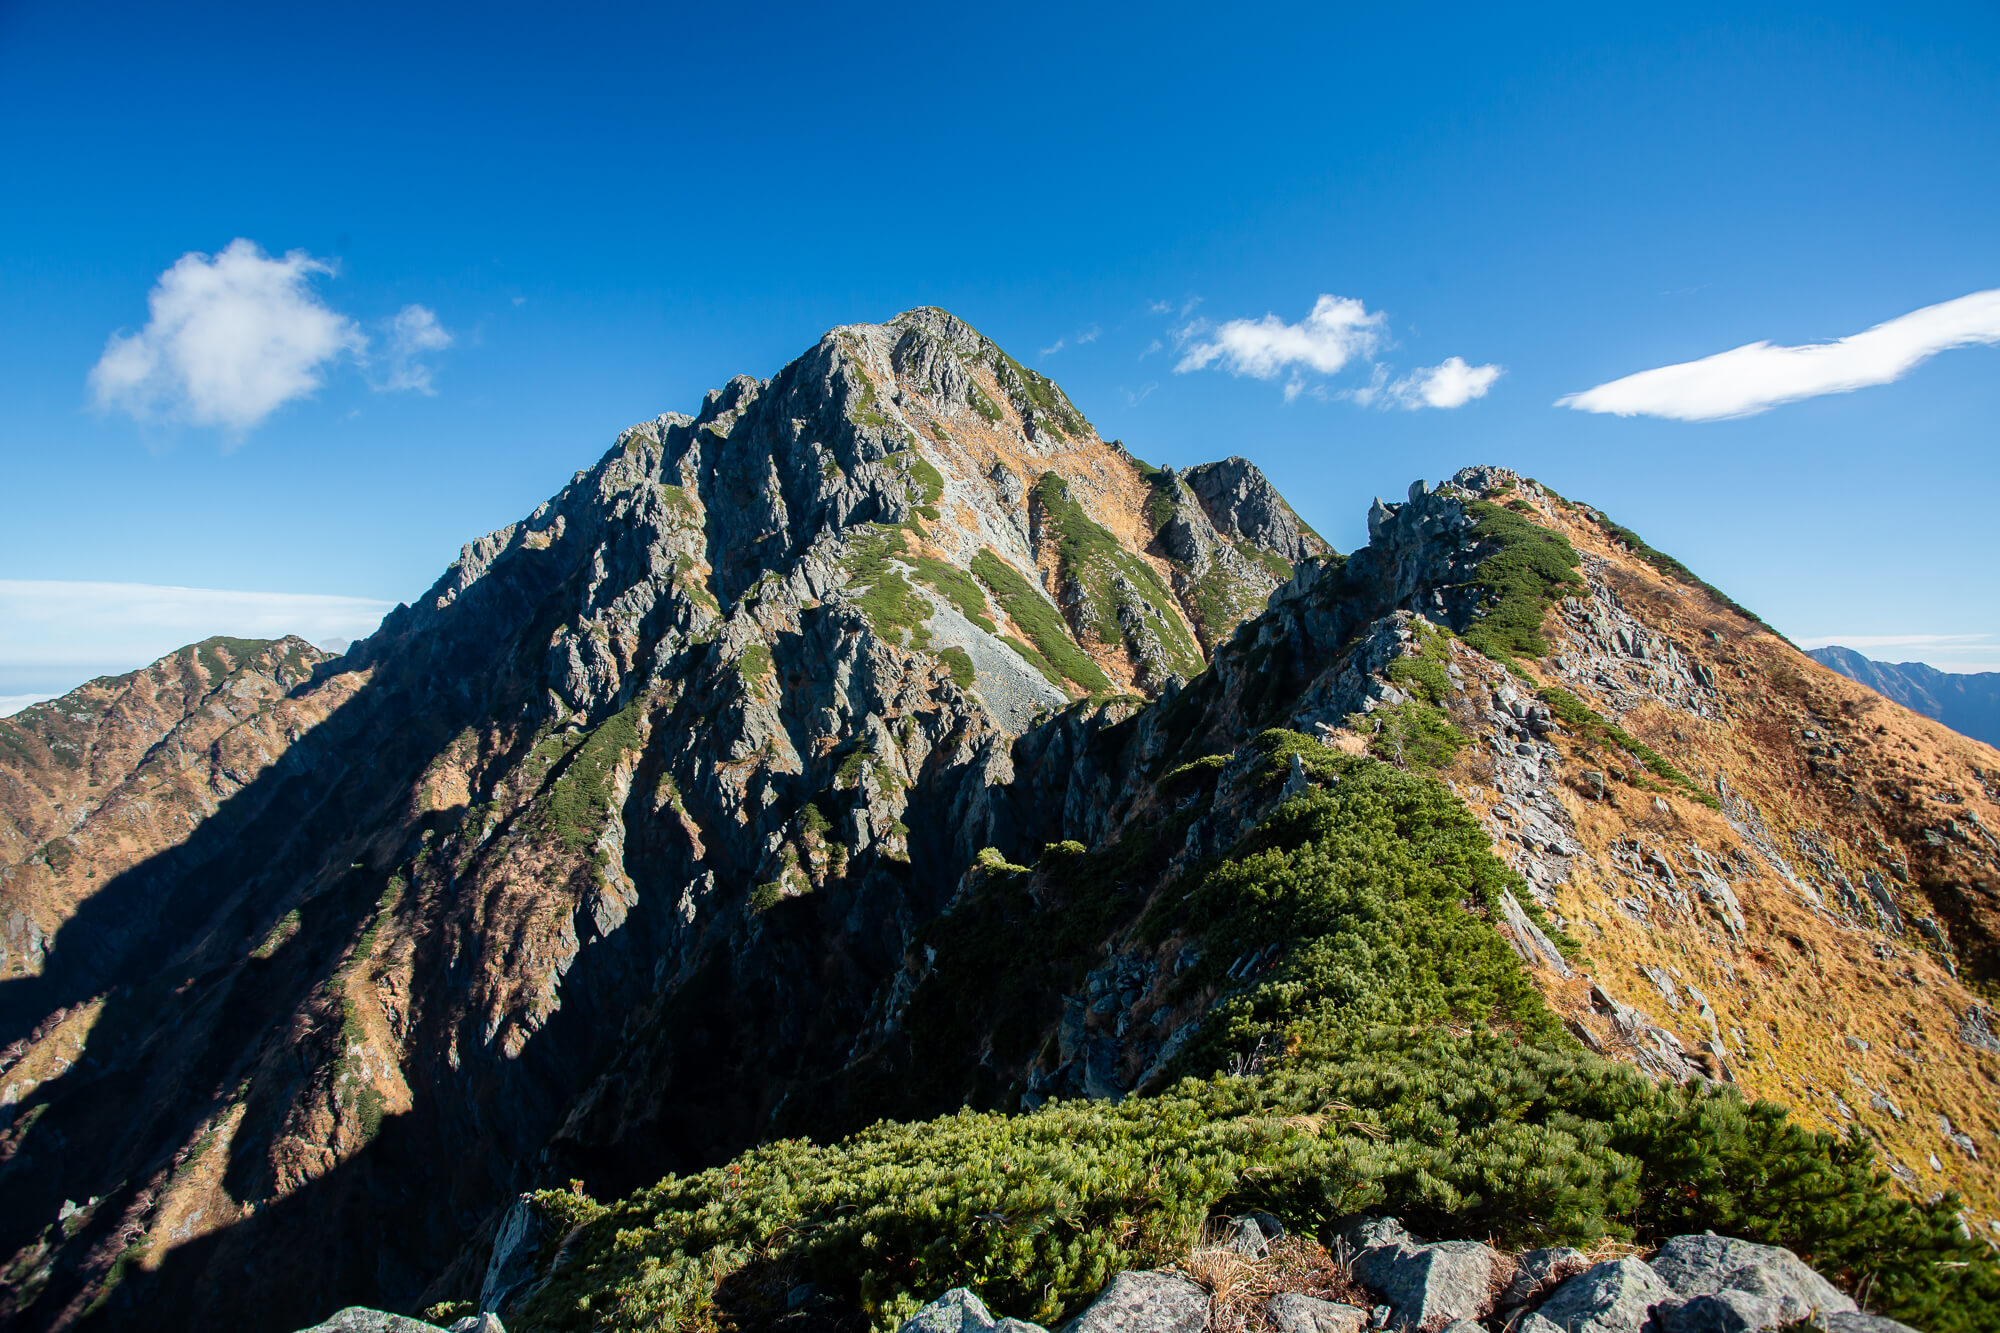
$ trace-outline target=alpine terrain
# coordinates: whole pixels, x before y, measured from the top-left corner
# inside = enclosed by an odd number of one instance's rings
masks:
[[[1097,433],[1063,391],[948,313],[927,309],[833,331],[767,381],[739,376],[684,414],[636,424],[528,518],[472,542],[429,591],[337,658],[298,640],[211,639],[0,721],[0,1319],[9,1328],[306,1328],[354,1305],[335,1327],[415,1330],[489,1315],[511,1329],[988,1330],[998,1318],[1099,1330],[1599,1329],[2000,1328],[2000,753],[1821,666],[1605,513],[1501,467],[1476,466],[1368,509],[1368,544],[1336,554],[1245,458],[1157,469]]]
[[[1888,663],[1872,660],[1849,648],[1834,645],[1810,651],[1810,655],[1817,661],[1907,707],[1989,745],[2000,744],[2000,672],[1950,673],[1920,662]]]

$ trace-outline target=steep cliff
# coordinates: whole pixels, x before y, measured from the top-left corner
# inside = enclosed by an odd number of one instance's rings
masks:
[[[997,823],[1015,735],[1077,698],[1176,688],[1305,556],[1327,552],[1247,463],[1186,480],[1103,443],[1059,389],[944,312],[919,309],[883,325],[839,328],[767,382],[739,376],[688,415],[642,423],[530,517],[473,543],[426,595],[332,662],[302,645],[196,645],[120,686],[99,684],[0,724],[6,825],[5,1133],[4,1315],[36,1328],[164,1310],[290,1328],[339,1295],[409,1303],[477,1242],[520,1188],[569,1169],[614,1188],[716,1160],[765,1136],[796,1090],[837,1069],[889,976]]]
[[[1367,548],[1301,568],[1184,689],[1070,709],[1014,743],[1012,781],[988,793],[992,837],[941,914],[922,929],[847,1062],[787,1127],[840,1143],[785,1142],[602,1205],[561,1192],[522,1205],[549,1218],[549,1244],[504,1305],[516,1325],[554,1329],[893,1323],[946,1285],[968,1282],[1004,1312],[1049,1323],[1077,1309],[1119,1269],[1186,1261],[1217,1220],[1254,1207],[1329,1245],[1353,1212],[1396,1211],[1437,1236],[1603,1247],[1709,1228],[1795,1248],[1854,1292],[1927,1330],[1981,1329],[2000,1313],[1993,1098],[2000,1058],[1988,1008],[1997,877],[1991,754],[1830,674],[1593,510],[1499,468],[1475,468],[1372,510]]]

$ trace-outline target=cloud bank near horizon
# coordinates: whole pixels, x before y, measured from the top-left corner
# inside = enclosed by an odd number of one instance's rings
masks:
[[[323,647],[371,634],[392,604],[374,599],[332,595],[257,592],[127,583],[23,580],[0,580],[0,697],[26,700],[29,694],[56,695],[95,677],[138,669],[183,646],[216,635],[269,639],[295,634]]]
[[[336,266],[297,249],[273,259],[248,239],[238,238],[214,256],[189,251],[161,274],[148,298],[149,322],[136,333],[113,333],[87,381],[98,409],[122,411],[141,421],[168,419],[245,434],[283,406],[317,392],[330,369],[346,359],[366,367],[371,341],[355,320],[329,306],[312,284],[315,278],[334,275]],[[386,371],[374,388],[434,393],[429,357],[453,341],[432,310],[412,303],[386,322]]]
[[[1381,311],[1369,311],[1361,300],[1322,293],[1304,319],[1292,325],[1271,312],[1257,319],[1239,318],[1215,326],[1199,320],[1175,332],[1183,353],[1173,372],[1179,374],[1217,367],[1234,375],[1269,380],[1289,372],[1283,395],[1288,402],[1307,392],[1322,398],[1329,396],[1323,386],[1309,383],[1306,375],[1333,376],[1358,359],[1373,364],[1374,374],[1369,386],[1337,393],[1363,406],[1415,410],[1426,407],[1452,410],[1485,395],[1504,370],[1498,365],[1471,366],[1460,356],[1398,376],[1376,356],[1388,343],[1387,316]]]
[[[1928,306],[1835,341],[1791,347],[1760,341],[1700,359],[1643,371],[1558,399],[1554,405],[1587,412],[1688,421],[1715,421],[1752,416],[1793,401],[1892,383],[1940,352],[1960,347],[2000,343],[2000,288]]]

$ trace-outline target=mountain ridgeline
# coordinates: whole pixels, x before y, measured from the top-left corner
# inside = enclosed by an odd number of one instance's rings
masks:
[[[1920,662],[1890,663],[1875,661],[1849,648],[1832,645],[1810,651],[1814,660],[1916,712],[1988,745],[2000,746],[2000,672],[1950,673]]]
[[[1827,672],[1598,512],[1502,468],[1473,468],[1370,510],[1367,546],[1335,554],[1245,459],[1156,469],[1100,437],[1060,389],[942,310],[834,330],[768,381],[738,377],[688,415],[641,423],[527,519],[472,543],[430,591],[337,659],[297,641],[212,640],[0,722],[0,1318],[20,1329],[211,1323],[289,1331],[351,1303],[436,1314],[499,1309],[512,1329],[883,1327],[955,1283],[1016,1316],[1059,1319],[1123,1268],[1170,1261],[1228,1208],[1263,1208],[1306,1235],[1388,1208],[1430,1232],[1541,1244],[1655,1240],[1705,1226],[1791,1247],[1854,1292],[1934,1333],[2000,1320],[1999,1044],[1988,1007],[2000,966],[2000,756]]]

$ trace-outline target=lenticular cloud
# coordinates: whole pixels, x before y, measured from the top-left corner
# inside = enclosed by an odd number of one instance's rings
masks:
[[[1793,347],[1758,342],[1698,360],[1640,372],[1557,400],[1557,406],[1624,416],[1645,415],[1684,421],[1709,421],[1754,415],[1790,401],[1892,383],[1936,353],[1958,347],[2000,343],[2000,289],[1983,291],[1917,310],[1837,341]]]

